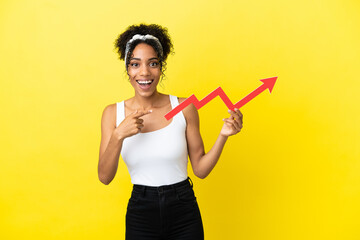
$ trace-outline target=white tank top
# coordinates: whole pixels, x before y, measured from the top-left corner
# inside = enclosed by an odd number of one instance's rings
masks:
[[[187,179],[187,173],[188,155],[186,137],[185,133],[186,129],[186,121],[181,110],[178,114],[173,117],[170,124],[163,128],[150,132],[136,134],[130,137],[125,138],[122,146],[121,155],[127,167],[133,184],[137,184],[151,186],[157,186],[173,184]],[[116,127],[120,124],[125,117],[124,101],[117,102]],[[169,95],[172,108],[174,108],[179,104],[177,96]]]

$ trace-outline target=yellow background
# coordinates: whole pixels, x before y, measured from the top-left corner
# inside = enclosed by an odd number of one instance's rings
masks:
[[[0,5],[1,152],[0,181],[0,239],[124,239],[126,206],[132,186],[125,164],[120,160],[118,171],[111,185],[104,185],[98,180],[97,169],[100,139],[100,121],[104,106],[132,97],[133,91],[125,76],[124,62],[117,59],[113,44],[117,36],[131,24],[156,23],[167,27],[174,43],[175,54],[169,56],[165,80],[159,91],[185,98],[194,93],[200,100],[220,85],[234,103],[261,85],[260,79],[278,76],[273,92],[265,91],[239,110],[244,114],[244,127],[238,135],[229,138],[219,163],[205,180],[197,179],[189,169],[202,215],[206,240],[229,239],[265,240],[340,239],[352,240],[360,239],[360,141],[359,84],[360,50],[360,4],[357,0],[251,1],[142,1],[120,1],[26,0],[12,1],[1,0]],[[222,118],[229,116],[224,105],[218,97],[199,111],[202,137],[207,151],[211,148],[223,124]]]

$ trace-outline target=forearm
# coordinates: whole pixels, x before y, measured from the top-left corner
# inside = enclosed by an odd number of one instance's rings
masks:
[[[219,159],[225,144],[228,138],[227,136],[222,136],[220,133],[216,141],[210,151],[201,157],[198,163],[197,169],[197,173],[196,175],[201,178],[205,178],[210,173],[217,163]]]
[[[118,167],[118,163],[122,147],[123,139],[120,139],[114,135],[112,135],[110,139],[107,147],[103,154],[100,156],[98,168],[98,176],[100,181],[105,184],[108,185],[112,180],[115,176]]]

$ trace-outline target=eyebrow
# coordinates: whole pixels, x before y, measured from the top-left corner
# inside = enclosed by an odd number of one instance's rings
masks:
[[[130,58],[130,60],[142,60],[139,58]],[[159,58],[156,57],[148,59],[149,60],[157,59]]]

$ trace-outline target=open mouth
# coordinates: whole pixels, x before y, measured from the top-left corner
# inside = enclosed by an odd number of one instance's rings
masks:
[[[136,80],[136,81],[141,89],[149,89],[154,80]]]
[[[144,86],[149,85],[154,81],[152,80],[136,80],[136,82],[140,85]]]

